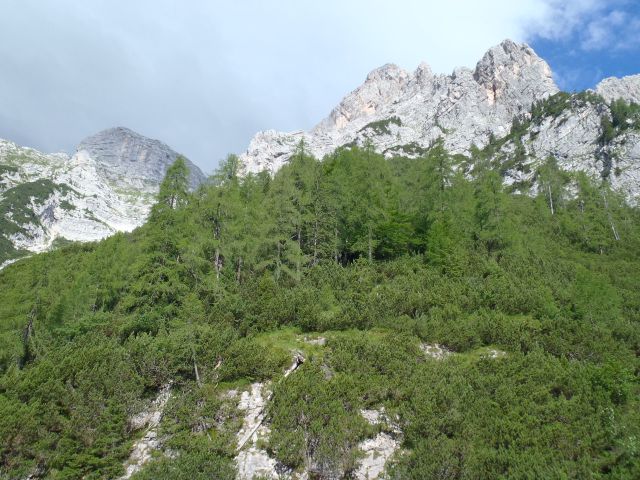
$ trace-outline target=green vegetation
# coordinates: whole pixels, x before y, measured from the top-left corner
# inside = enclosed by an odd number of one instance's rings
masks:
[[[74,210],[77,208],[75,206],[68,201],[67,200],[63,200],[60,202],[60,206],[63,210],[70,211]]]
[[[12,242],[9,239],[2,235],[0,235],[0,264],[4,263],[5,261],[17,258],[23,256],[26,252],[16,249]]]
[[[18,170],[17,166],[5,164],[0,164],[0,187],[4,187],[4,178],[7,174],[11,174],[16,173]]]
[[[484,158],[494,158],[503,146],[510,142],[515,144],[515,152],[509,160],[515,164],[520,164],[524,156],[524,143],[533,125],[540,126],[545,119],[558,119],[566,110],[574,111],[579,108],[583,108],[589,104],[605,108],[605,101],[601,96],[589,91],[576,93],[559,92],[545,99],[537,101],[532,105],[530,115],[514,118],[509,134],[501,138],[491,137],[488,145],[480,152]],[[503,154],[499,159],[503,164],[505,159]],[[514,167],[511,165],[503,170]]]
[[[564,92],[560,92],[546,99],[535,102],[532,106],[531,114],[514,118],[509,134],[499,139],[492,135],[488,144],[482,149],[472,146],[471,150],[473,158],[485,160],[490,159],[503,176],[506,172],[515,170],[525,173],[530,173],[531,168],[527,161],[528,157],[525,145],[538,134],[532,127],[539,126],[547,119],[557,120],[565,111],[571,111],[591,105],[596,107],[601,116],[601,127],[602,131],[599,140],[601,146],[606,147],[618,136],[630,130],[640,130],[640,105],[629,103],[621,99],[614,101],[609,106],[601,96],[593,92],[586,91],[572,94]],[[612,170],[619,175],[621,170],[614,168],[615,156],[606,148],[602,148],[598,154],[603,165],[601,177],[607,180]],[[514,191],[526,192],[531,185],[527,184],[517,184],[512,186]],[[513,144],[513,149],[502,148]]]
[[[367,129],[371,129],[377,135],[382,135],[391,133],[389,126],[394,123],[397,127],[402,126],[401,119],[395,116],[393,116],[387,119],[371,122],[364,126],[360,131],[361,132]]]
[[[576,93],[559,92],[543,100],[537,101],[532,105],[531,114],[531,120],[535,125],[540,125],[545,118],[557,118],[566,110],[573,110],[584,107],[588,104],[599,106],[604,106],[606,102],[600,95],[590,91],[585,91]]]
[[[52,195],[57,192],[65,193],[70,190],[67,186],[56,184],[47,179],[39,180],[20,184],[3,192],[0,201],[0,264],[7,260],[21,256],[25,253],[17,250],[6,236],[20,233],[28,236],[27,230],[23,226],[29,224],[40,225],[40,220],[32,209],[32,204],[41,205]]]
[[[428,151],[426,149],[415,142],[411,142],[411,143],[385,150],[384,154],[390,151],[393,151],[393,153],[400,153],[404,156],[414,157],[423,155]]]
[[[561,171],[551,158],[536,173],[542,187],[537,197],[506,194],[499,170],[479,155],[471,179],[438,141],[418,159],[397,158],[387,161],[370,148],[343,148],[319,162],[300,151],[272,178],[265,174],[237,178],[237,158],[230,156],[207,186],[188,194],[181,160],[169,172],[148,223],[130,234],[119,234],[99,243],[69,246],[25,260],[0,272],[0,477],[23,478],[36,470],[53,479],[117,478],[139,432],[131,432],[127,420],[169,382],[173,393],[160,428],[175,459],[159,456],[134,478],[234,478],[235,434],[242,420],[225,392],[272,378],[274,395],[267,411],[272,430],[267,449],[286,466],[298,470],[310,466],[320,479],[350,471],[358,460],[358,442],[376,433],[359,415],[360,409],[384,407],[404,431],[402,453],[389,467],[389,475],[397,479],[550,478],[640,478],[640,297],[640,213],[603,184]],[[421,343],[439,343],[456,352],[445,360],[434,360],[421,352]],[[307,361],[284,381],[280,381],[294,351],[303,351]],[[494,359],[486,355],[491,347],[507,353]],[[304,343],[320,335],[327,339],[324,345]]]
[[[39,224],[39,220],[31,209],[32,202],[37,205],[44,203],[47,199],[57,191],[65,191],[67,187],[56,184],[47,179],[42,179],[37,181],[22,183],[10,189],[3,193],[3,197],[0,203],[0,221],[8,223],[6,219],[7,214],[11,214],[11,223],[15,224],[14,228],[18,228],[17,226],[30,223]],[[9,225],[2,223],[0,229],[4,232],[8,231]]]
[[[610,106],[610,117],[607,115],[603,115],[601,121],[602,134],[600,140],[603,145],[607,145],[615,138],[619,135],[629,130],[640,130],[640,105],[633,103],[628,103],[621,98],[612,102]]]
[[[52,250],[61,248],[66,247],[74,243],[75,242],[64,237],[58,236],[53,241],[51,245]]]

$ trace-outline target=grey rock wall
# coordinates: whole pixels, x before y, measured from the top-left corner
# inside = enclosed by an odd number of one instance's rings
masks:
[[[84,139],[77,147],[78,152],[84,151],[98,163],[99,167],[106,177],[114,181],[127,182],[133,185],[150,184],[159,184],[163,179],[167,169],[178,158],[178,153],[162,142],[145,137],[129,129],[122,127],[117,127],[105,130]],[[206,178],[200,169],[190,161],[186,160],[190,173],[189,181],[191,188],[195,188],[203,182]]]
[[[473,144],[481,147],[487,143],[491,134],[501,137],[508,133],[514,116],[528,112],[533,102],[556,93],[558,89],[553,80],[551,69],[529,46],[507,40],[487,52],[473,70],[459,67],[450,75],[434,75],[428,65],[422,63],[412,74],[394,65],[389,64],[372,71],[362,85],[346,96],[330,115],[309,132],[284,133],[272,131],[260,132],[252,140],[247,150],[240,158],[244,174],[266,170],[274,172],[290,158],[300,140],[304,139],[308,151],[320,159],[342,145],[371,142],[376,150],[388,156],[427,147],[440,136],[444,137],[446,148],[455,153],[466,153]]]

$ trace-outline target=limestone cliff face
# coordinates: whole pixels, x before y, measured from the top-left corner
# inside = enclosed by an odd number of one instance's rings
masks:
[[[402,154],[428,147],[436,138],[443,136],[448,150],[457,153],[467,152],[472,145],[484,146],[491,135],[502,136],[508,133],[514,116],[527,112],[534,101],[545,98],[557,92],[550,68],[530,47],[507,40],[487,52],[473,70],[465,68],[456,69],[451,75],[434,75],[428,65],[422,63],[412,74],[396,66],[389,64],[372,71],[362,85],[345,97],[329,116],[309,132],[284,133],[269,131],[258,133],[253,139],[241,159],[244,172],[275,171],[289,159],[300,140],[304,139],[307,149],[319,158],[344,145],[371,141],[375,149],[387,155]]]
[[[448,150],[453,153],[468,153],[472,145],[483,148],[491,138],[504,138],[510,134],[514,118],[528,124],[525,134],[519,139],[525,154],[517,168],[505,166],[505,183],[532,182],[538,165],[549,156],[555,156],[563,169],[584,171],[595,177],[605,177],[633,203],[640,201],[640,131],[636,128],[624,131],[606,145],[602,144],[602,118],[611,116],[608,103],[619,98],[629,102],[640,103],[640,75],[604,79],[596,88],[591,102],[575,96],[568,98],[560,113],[549,114],[530,123],[532,104],[559,93],[550,68],[529,46],[507,40],[487,52],[474,69],[458,68],[450,75],[434,75],[428,65],[422,63],[412,74],[390,63],[372,71],[361,86],[346,96],[330,115],[309,132],[300,131],[291,133],[268,131],[258,133],[241,156],[242,172],[249,173],[266,170],[273,173],[289,160],[300,140],[304,140],[306,150],[319,159],[342,146],[372,144],[375,150],[389,157],[396,155],[414,157],[429,147],[436,138],[443,137]],[[499,154],[506,163],[516,147],[513,138],[502,145]]]
[[[596,86],[596,92],[610,102],[611,101],[620,98],[628,102],[632,102],[640,104],[640,74],[618,78],[613,77],[605,79]]]
[[[562,169],[569,171],[582,171],[594,178],[606,178],[613,189],[622,193],[631,204],[640,204],[640,131],[633,129],[624,130],[609,142],[605,144],[602,140],[602,119],[611,117],[609,106],[597,98],[585,100],[576,95],[567,97],[565,108],[557,115],[547,115],[530,125],[519,139],[525,155],[519,164],[511,168],[505,168],[505,183],[525,182],[535,187],[535,174],[538,167],[549,157],[555,158]],[[507,141],[500,150],[498,157],[508,160],[516,147],[516,139]]]
[[[141,225],[147,217],[167,168],[173,163],[178,154],[159,141],[149,139],[122,127],[103,131],[82,141],[73,157],[65,154],[46,154],[0,139],[0,267],[15,258],[49,249],[56,240],[95,241],[119,231],[129,231]],[[191,187],[195,187],[206,179],[199,168],[188,161]]]
[[[133,186],[143,187],[147,185],[156,185],[161,182],[168,167],[176,160],[178,153],[162,142],[145,137],[133,131],[123,127],[118,127],[102,131],[83,140],[77,147],[78,154],[84,153],[89,157],[97,160],[99,168],[105,177],[115,182],[125,182]],[[193,189],[205,180],[205,176],[196,165],[186,160],[190,173],[190,184]]]

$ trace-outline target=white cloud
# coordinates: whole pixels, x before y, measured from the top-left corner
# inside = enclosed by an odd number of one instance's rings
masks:
[[[607,46],[611,46],[615,38],[616,33],[613,29],[619,29],[622,25],[624,21],[624,16],[622,12],[618,11],[613,11],[607,15],[592,21],[588,25],[582,43],[582,48],[586,50],[599,50]]]
[[[538,36],[544,38],[555,40],[564,39],[570,37],[575,34],[576,30],[580,30],[586,22],[606,9],[612,3],[611,0],[542,0],[538,3],[539,8],[538,13],[527,26],[527,37],[529,38]]]
[[[622,50],[636,47],[640,42],[640,18],[634,17],[630,14],[619,10],[613,10],[607,14],[594,19],[589,22],[582,37],[581,45],[584,50]]]
[[[640,44],[640,18],[625,7],[629,5],[629,0],[541,0],[539,15],[528,25],[526,37],[531,38],[540,37],[552,40],[571,40],[576,41],[576,46],[584,51],[618,50],[634,48]]]

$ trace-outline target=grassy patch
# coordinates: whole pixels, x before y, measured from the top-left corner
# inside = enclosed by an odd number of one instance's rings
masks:
[[[60,206],[63,210],[67,211],[71,211],[76,209],[76,207],[68,201],[67,200],[63,200],[60,202]]]
[[[370,129],[377,135],[390,134],[391,132],[389,127],[392,123],[398,126],[403,126],[400,118],[394,116],[387,119],[371,122],[364,126],[359,132]]]

